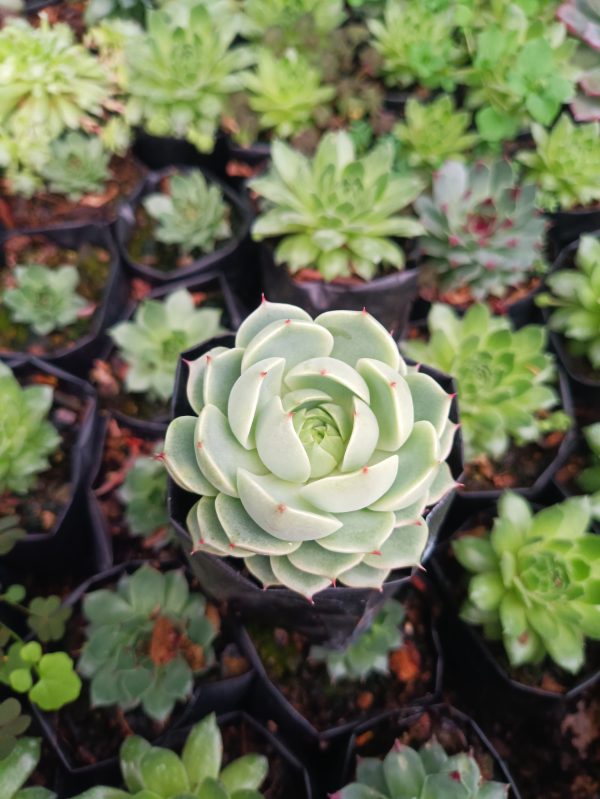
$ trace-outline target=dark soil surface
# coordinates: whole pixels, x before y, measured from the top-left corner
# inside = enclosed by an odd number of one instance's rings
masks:
[[[421,286],[420,297],[424,300],[432,303],[441,302],[461,311],[465,311],[476,302],[467,286],[462,286],[451,291],[441,292],[434,286]],[[542,279],[536,276],[531,278],[526,282],[510,288],[506,296],[502,298],[488,297],[486,301],[493,314],[502,315],[506,314],[512,305],[528,297],[540,287]]]
[[[426,697],[434,692],[437,666],[437,654],[428,630],[429,613],[424,599],[417,590],[410,589],[404,599],[406,615],[403,625],[404,644],[391,654],[389,660],[390,676],[372,675],[362,682],[343,680],[332,684],[325,665],[309,658],[310,642],[302,635],[280,629],[270,630],[248,625],[248,630],[269,677],[293,707],[320,732],[351,722],[363,720],[387,709],[391,709]]]
[[[119,204],[136,190],[144,176],[144,169],[132,158],[122,158],[114,156],[111,162],[111,177],[103,193],[87,195],[77,202],[68,200],[65,196],[52,193],[39,193],[30,198],[26,198],[4,192],[1,201],[1,216],[8,228],[33,228],[54,226],[67,222],[105,222],[112,221],[116,214]]]
[[[21,526],[30,533],[52,532],[57,520],[70,498],[71,462],[72,448],[78,434],[78,427],[85,413],[86,401],[63,390],[55,377],[41,373],[35,373],[22,382],[22,385],[37,384],[48,384],[54,387],[54,402],[48,418],[58,431],[62,439],[58,448],[49,459],[50,467],[39,475],[32,488],[24,496],[8,492],[0,493],[0,516],[15,515],[19,518]]]
[[[129,470],[139,456],[152,456],[162,444],[162,437],[143,438],[125,426],[118,423],[115,419],[111,419],[108,424],[100,469],[93,488],[111,536],[115,563],[123,563],[133,560],[151,559],[159,564],[178,560],[180,550],[172,539],[172,528],[165,526],[160,527],[147,538],[132,534],[127,523],[125,507],[119,496],[119,490]]]
[[[74,347],[79,340],[90,331],[97,317],[110,271],[110,254],[106,250],[85,244],[79,250],[63,249],[44,236],[18,236],[8,240],[5,245],[6,267],[0,274],[0,291],[14,285],[13,271],[18,265],[39,264],[51,269],[56,269],[64,265],[77,267],[80,277],[76,292],[88,302],[76,322],[63,328],[42,336],[38,335],[27,325],[13,322],[9,310],[0,304],[0,350],[26,352],[39,356],[52,353],[60,349]]]

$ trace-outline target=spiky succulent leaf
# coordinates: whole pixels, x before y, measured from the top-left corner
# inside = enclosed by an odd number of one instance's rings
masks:
[[[387,601],[378,613],[370,626],[353,637],[343,649],[336,649],[325,646],[312,646],[310,653],[310,659],[324,662],[332,680],[364,680],[373,673],[388,674],[388,661],[390,653],[402,646],[403,638],[401,628],[405,615],[404,606],[399,602],[392,599]]]
[[[430,364],[457,379],[466,456],[470,459],[486,454],[499,459],[506,451],[511,441],[520,445],[541,439],[542,435],[552,430],[568,428],[570,421],[563,412],[548,414],[558,403],[558,396],[553,384],[556,380],[554,357],[546,352],[546,330],[540,325],[530,325],[515,331],[507,318],[492,316],[486,305],[474,304],[462,318],[448,306],[437,304],[431,308],[428,319],[430,337],[428,342],[414,341],[404,342],[403,348],[409,356],[420,362]]]
[[[53,400],[53,389],[46,385],[33,385],[22,388],[6,364],[0,364],[0,395],[2,399],[0,406],[0,492],[8,491],[22,494],[27,492],[35,483],[38,474],[48,468],[50,456],[55,452],[61,441],[60,436],[54,427],[47,419]]]
[[[190,592],[186,578],[181,571],[160,572],[146,564],[130,575],[124,575],[114,588],[100,589],[86,594],[82,605],[87,624],[86,636],[77,669],[90,683],[91,702],[95,706],[117,706],[126,711],[140,706],[149,717],[163,722],[171,713],[177,701],[185,701],[191,693],[194,676],[205,671],[215,663],[212,643],[218,631],[205,614],[206,601],[200,593]]]
[[[405,120],[394,127],[393,134],[399,143],[398,156],[401,162],[405,162],[410,166],[430,171],[438,169],[446,160],[462,160],[468,152],[472,150],[479,141],[478,135],[470,131],[471,123],[471,114],[467,111],[458,111],[451,96],[443,95],[429,103],[422,103],[414,98],[408,99],[405,110]]]
[[[132,534],[142,536],[146,538],[151,536],[163,527],[169,533],[162,540],[162,543],[172,536],[167,507],[167,481],[165,471],[156,457],[138,457],[127,473],[119,494],[121,500],[125,503],[127,524]]]
[[[442,291],[466,285],[475,299],[483,299],[489,296],[503,297],[511,288],[527,281],[544,268],[540,254],[544,239],[545,223],[536,210],[536,190],[533,184],[520,185],[515,171],[507,161],[498,161],[491,165],[480,163],[469,167],[457,161],[447,161],[434,177],[432,196],[423,195],[415,203],[426,234],[419,242],[425,258],[425,268],[429,277]]]
[[[77,201],[86,194],[101,193],[110,175],[109,166],[110,154],[105,148],[101,139],[96,136],[91,137],[79,132],[70,132],[64,137],[53,142],[50,149],[50,158],[40,171],[43,178],[52,192],[66,195],[70,200]]]
[[[497,782],[485,780],[474,756],[465,752],[449,756],[434,737],[417,751],[398,741],[383,760],[372,758],[364,758],[359,761],[356,771],[356,781],[338,791],[331,799],[434,799],[506,799],[508,786]]]
[[[30,326],[37,335],[45,335],[73,324],[87,303],[76,291],[79,281],[79,275],[76,267],[65,265],[52,270],[40,264],[18,265],[14,271],[15,286],[5,290],[2,297],[4,303],[9,310],[12,321]]]
[[[455,555],[464,568],[473,573],[469,583],[468,596],[461,613],[466,622],[473,623],[498,628],[510,663],[514,666],[541,662],[547,655],[569,673],[577,673],[585,663],[585,638],[600,639],[600,605],[597,600],[600,581],[600,550],[598,537],[590,532],[590,504],[587,498],[573,498],[534,513],[527,501],[510,491],[501,497],[491,532],[484,539],[468,535],[461,537],[452,544]]]
[[[447,4],[440,8],[438,3],[425,3],[420,0],[387,0],[382,19],[369,20],[368,25],[373,37],[373,45],[382,57],[385,80],[390,85],[407,87],[417,83],[433,89],[440,88],[450,91],[456,86],[456,69],[464,59],[465,51],[457,42],[458,38],[454,36],[456,21],[456,10]]]
[[[219,241],[223,241],[231,236],[230,211],[219,186],[209,183],[200,170],[191,170],[185,173],[172,175],[169,180],[169,189],[167,193],[154,193],[143,199],[144,207],[151,217],[159,223],[154,232],[155,238],[161,242],[178,245],[183,253],[203,253],[212,252]]]
[[[146,392],[149,397],[167,401],[172,394],[174,378],[179,354],[197,343],[213,337],[224,331],[220,324],[221,309],[212,307],[196,308],[191,294],[185,289],[179,289],[162,300],[147,299],[141,303],[131,321],[122,322],[111,328],[110,335],[128,366],[125,382],[126,389],[131,392]]]
[[[391,336],[367,312],[336,311],[323,314],[315,320],[295,306],[265,302],[242,323],[232,349],[214,348],[189,365],[187,395],[196,416],[181,416],[170,423],[165,440],[165,463],[173,479],[185,490],[202,495],[187,517],[188,528],[196,549],[212,554],[243,558],[248,569],[264,584],[280,583],[309,597],[337,580],[349,586],[379,587],[393,569],[417,565],[427,539],[427,527],[421,517],[422,510],[446,493],[454,485],[446,462],[456,427],[448,417],[451,399],[432,378],[407,368]]]
[[[353,141],[346,132],[324,135],[314,157],[309,159],[280,141],[274,143],[272,149],[273,166],[267,175],[251,181],[250,187],[267,201],[267,207],[258,217],[253,227],[253,235],[256,240],[282,238],[275,251],[276,262],[287,266],[293,273],[305,267],[317,268],[325,280],[330,281],[342,276],[358,275],[368,281],[386,267],[401,269],[404,264],[403,252],[393,238],[417,236],[423,230],[417,220],[398,213],[415,199],[423,186],[419,178],[412,176],[404,177],[393,173],[393,147],[389,141],[377,147],[364,157],[357,159]]]
[[[253,55],[246,47],[233,45],[238,29],[232,20],[224,19],[219,25],[205,7],[199,5],[187,9],[187,19],[180,14],[171,16],[167,10],[151,11],[147,13],[147,31],[144,37],[134,39],[127,48],[127,87],[129,94],[127,117],[134,124],[140,124],[151,134],[158,136],[173,136],[186,139],[202,151],[209,152],[213,149],[219,120],[229,95],[243,88],[242,72],[253,62]]]
[[[550,328],[563,334],[573,355],[587,359],[594,369],[600,369],[600,240],[592,236],[582,236],[576,254],[573,268],[559,270],[549,275],[546,281],[549,292],[540,295],[537,303],[551,309],[549,324]]]

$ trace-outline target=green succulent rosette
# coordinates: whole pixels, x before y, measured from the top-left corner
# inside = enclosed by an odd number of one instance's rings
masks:
[[[455,485],[447,462],[457,426],[449,417],[452,398],[433,378],[404,363],[389,333],[367,312],[330,311],[314,319],[297,306],[265,302],[240,325],[233,348],[215,347],[188,364],[187,399],[195,414],[174,418],[167,431],[163,458],[170,475],[184,490],[202,496],[188,514],[187,525],[195,550],[214,555],[243,558],[247,568],[265,587],[283,585],[309,598],[338,580],[349,587],[379,588],[392,570],[418,565],[429,534],[422,513]]]

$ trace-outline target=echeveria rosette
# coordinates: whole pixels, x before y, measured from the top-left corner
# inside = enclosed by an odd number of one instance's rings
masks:
[[[482,625],[486,638],[501,640],[512,667],[541,662],[547,655],[569,673],[578,673],[585,663],[585,638],[600,639],[600,537],[590,532],[590,503],[586,497],[572,498],[534,513],[527,501],[511,492],[503,495],[498,505],[498,515],[489,534],[483,538],[466,535],[453,542],[453,550],[461,565],[473,574],[469,582],[468,597],[461,611],[462,618],[469,623]]]
[[[244,559],[246,567],[265,587],[283,585],[309,598],[337,581],[351,587],[380,588],[391,570],[418,565],[429,534],[422,513],[455,486],[447,461],[457,426],[448,418],[452,399],[432,378],[405,364],[391,335],[367,312],[331,311],[314,320],[302,309],[289,305],[265,302],[242,323],[232,348],[216,347],[189,364],[187,399],[196,416],[180,416],[170,423],[165,440],[164,460],[173,479],[182,488],[201,497],[186,518],[195,551]]]
[[[556,13],[557,18],[566,26],[570,34],[580,40],[581,44],[575,55],[575,64],[583,70],[578,79],[579,93],[571,104],[571,110],[575,119],[580,122],[587,121],[600,121],[600,60],[598,54],[600,50],[600,2],[596,0],[568,0],[561,4]]]
[[[472,754],[460,753],[449,756],[435,737],[421,747],[418,751],[398,741],[383,760],[372,758],[362,758],[358,761],[355,781],[331,796],[331,799],[507,799],[509,786],[498,782],[485,780],[477,762]]]

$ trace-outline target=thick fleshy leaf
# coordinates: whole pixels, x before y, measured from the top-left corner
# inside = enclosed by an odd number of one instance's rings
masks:
[[[220,521],[216,511],[216,500],[211,497],[204,497],[196,504],[196,509],[198,524],[201,535],[200,544],[205,545],[216,551],[220,551],[221,556],[227,556],[244,557],[253,555],[253,552],[242,547],[238,547],[230,541]]]
[[[256,474],[263,474],[267,471],[256,453],[245,449],[233,434],[226,417],[215,406],[206,405],[198,418],[195,434],[196,457],[202,472],[218,490],[231,496],[237,497],[236,474],[238,468],[247,469]]]
[[[272,397],[281,393],[281,385],[286,361],[282,358],[269,358],[258,362],[244,372],[234,385],[229,396],[227,414],[228,420],[232,431],[242,446],[248,449],[254,448],[254,432],[253,427],[257,411],[261,407]]]
[[[208,358],[203,377],[203,393],[205,406],[211,404],[217,407],[222,412],[226,414],[228,409],[228,399],[233,386],[240,375],[242,358],[244,351],[239,348],[233,348]]]
[[[321,547],[317,541],[303,542],[301,547],[287,557],[290,563],[297,568],[303,571],[329,578],[330,581],[336,579],[338,575],[358,564],[363,558],[362,553],[342,553],[328,550]]]
[[[346,446],[344,457],[340,467],[342,472],[352,471],[365,465],[373,455],[379,438],[379,425],[375,415],[368,405],[357,397],[353,397],[353,423],[352,432]]]
[[[380,589],[389,574],[389,570],[370,567],[363,562],[349,570],[339,575],[338,581],[349,587]]]
[[[231,795],[245,791],[252,791],[258,789],[267,777],[269,766],[267,758],[262,755],[252,753],[238,758],[223,769],[219,776],[219,780]]]
[[[259,333],[274,322],[279,321],[284,321],[288,319],[295,319],[309,322],[313,320],[306,311],[296,306],[282,303],[277,303],[269,302],[265,300],[259,305],[257,309],[244,320],[237,331],[235,343],[237,347],[246,348]]]
[[[248,570],[265,588],[279,585],[281,584],[271,568],[270,557],[257,555],[249,559],[245,560],[245,565]]]
[[[266,532],[255,523],[245,510],[240,500],[228,496],[224,494],[219,494],[216,499],[215,507],[218,518],[230,542],[239,547],[249,551],[264,555],[288,555],[298,549],[300,542],[284,541]]]
[[[357,365],[357,370],[364,379],[368,386],[371,399],[370,405],[378,421],[380,432],[377,448],[389,452],[396,452],[403,444],[410,434],[414,419],[413,403],[410,390],[404,377],[385,363],[371,359],[361,359]]]
[[[197,421],[197,417],[183,416],[173,420],[166,431],[164,446],[164,462],[167,470],[175,482],[185,490],[200,495],[213,496],[217,495],[217,490],[203,475],[198,464],[194,440]]]
[[[393,338],[377,320],[367,312],[340,310],[325,312],[316,318],[315,322],[328,329],[334,338],[334,348],[330,356],[342,360],[354,368],[359,358],[371,358],[382,361],[397,371],[401,371],[401,360],[398,348]]]
[[[188,401],[196,414],[199,414],[205,404],[204,397],[204,375],[208,361],[221,353],[228,351],[226,347],[217,347],[212,349],[197,359],[188,363],[188,378],[186,386],[186,393]]]
[[[375,568],[392,570],[402,568],[408,568],[419,564],[428,539],[428,528],[426,522],[413,525],[408,525],[396,528],[380,548],[380,555],[369,555],[364,559],[364,563]]]
[[[301,441],[295,429],[293,421],[293,414],[284,411],[280,397],[274,396],[265,405],[257,415],[256,430],[256,444],[258,455],[269,471],[282,480],[299,483],[305,483],[311,475],[311,464]]]
[[[213,547],[208,545],[199,524],[198,513],[199,500],[192,507],[188,513],[186,519],[186,527],[192,540],[192,546],[191,553],[199,552],[221,556],[230,554],[219,547]]]
[[[450,468],[446,462],[442,462],[438,467],[435,477],[428,490],[427,499],[427,505],[433,505],[439,501],[455,488],[456,482],[453,477]]]
[[[395,454],[373,465],[349,473],[334,475],[317,480],[302,487],[299,492],[302,497],[314,506],[324,511],[335,513],[339,513],[355,511],[369,507],[387,492],[396,479],[398,459]]]
[[[395,525],[395,518],[392,512],[375,512],[368,510],[361,510],[350,513],[335,514],[343,526],[336,532],[318,541],[319,545],[334,552],[347,553],[369,553],[380,548],[391,534]]]
[[[270,357],[285,357],[287,371],[307,359],[328,356],[334,345],[333,338],[327,330],[311,322],[291,319],[273,322],[265,328],[249,343],[244,352],[242,363],[243,372],[257,362]]]
[[[331,582],[329,578],[303,572],[292,565],[288,558],[284,557],[271,557],[271,568],[277,579],[283,584],[311,600],[313,595],[330,586]]]
[[[326,513],[319,513],[299,495],[297,487],[292,484],[279,480],[271,475],[259,476],[239,468],[237,481],[240,498],[245,509],[259,527],[271,534],[286,541],[303,541],[319,539],[331,534],[341,527],[341,523],[336,517]]]
[[[187,771],[191,787],[195,792],[207,777],[218,778],[220,770],[223,750],[221,734],[214,713],[209,715],[193,727],[188,736],[182,752],[182,761]]]
[[[285,383],[290,389],[295,390],[311,388],[321,390],[329,394],[335,399],[356,395],[368,404],[370,397],[368,386],[360,375],[351,367],[342,361],[329,357],[315,357],[300,363],[285,376]]]
[[[438,435],[442,434],[447,424],[452,397],[444,391],[438,383],[429,376],[421,373],[414,373],[406,376],[406,380],[412,396],[414,411],[414,421],[429,421],[434,427]]]

